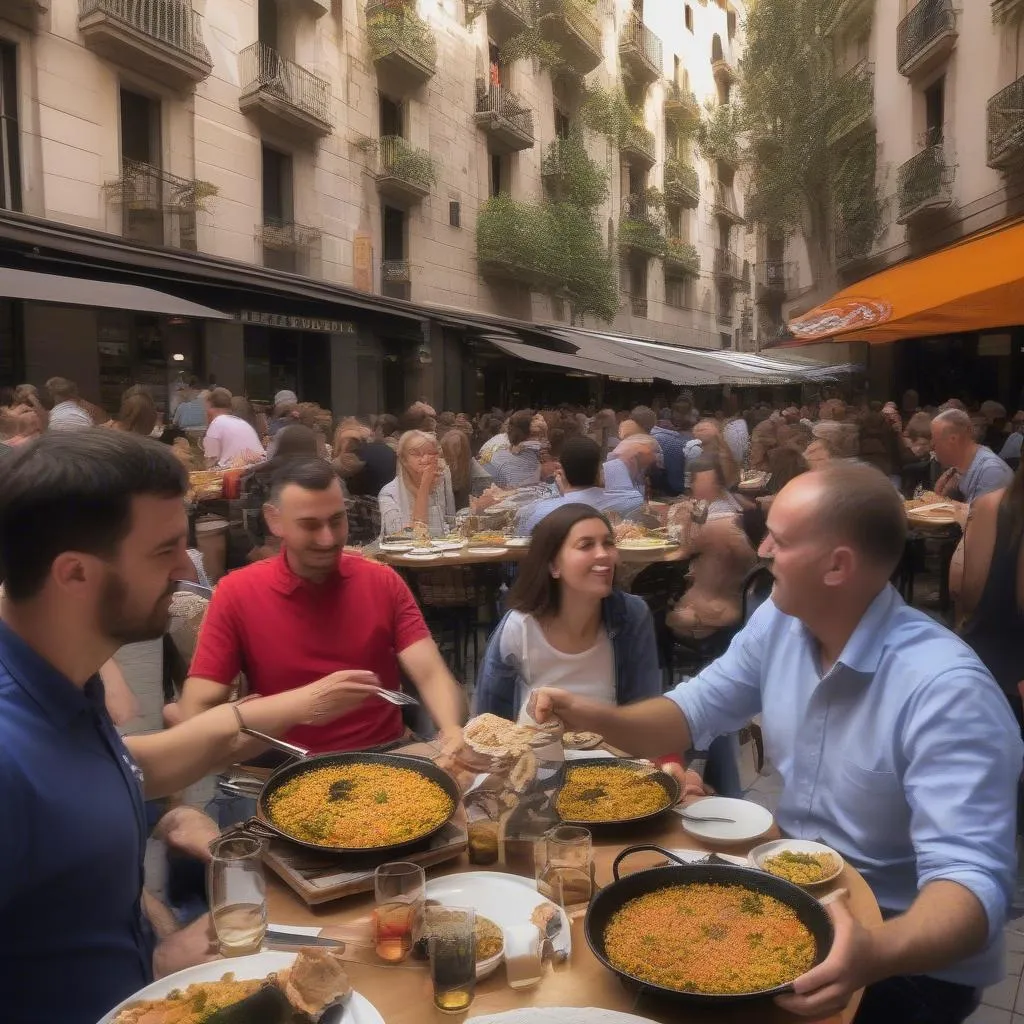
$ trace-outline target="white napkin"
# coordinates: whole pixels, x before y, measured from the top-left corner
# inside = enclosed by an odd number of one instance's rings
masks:
[[[526,1008],[508,1011],[494,1015],[472,1018],[465,1024],[652,1024],[651,1020],[633,1015],[604,1009],[576,1007],[549,1007],[547,1008]]]

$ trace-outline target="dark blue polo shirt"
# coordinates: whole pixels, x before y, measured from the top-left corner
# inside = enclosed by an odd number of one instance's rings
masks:
[[[93,1024],[115,1005],[151,980],[153,937],[141,911],[146,825],[140,773],[118,735],[104,707],[102,682],[97,676],[78,689],[0,621],[0,1007],[2,1024]]]

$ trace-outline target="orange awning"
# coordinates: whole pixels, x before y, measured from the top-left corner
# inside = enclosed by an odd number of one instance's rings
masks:
[[[832,299],[789,323],[796,345],[829,339],[875,343],[887,343],[909,338],[1004,328],[1024,323],[1024,221],[1014,221],[975,235],[929,255],[894,266],[838,292]]]

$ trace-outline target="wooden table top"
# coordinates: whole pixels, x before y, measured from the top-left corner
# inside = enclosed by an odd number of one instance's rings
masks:
[[[478,554],[478,549],[468,546],[455,551],[439,553],[434,557],[428,558],[416,556],[408,557],[403,553],[381,551],[374,545],[361,548],[361,553],[376,560],[396,567],[433,569],[520,561],[529,550],[528,546],[515,546],[506,548],[499,554]],[[668,562],[684,561],[687,557],[677,544],[668,548],[656,549],[639,549],[619,548],[620,564],[649,564],[657,562]]]
[[[660,1002],[647,997],[638,1003],[635,996],[589,951],[581,918],[572,923],[572,955],[567,963],[556,968],[546,964],[544,980],[534,988],[516,991],[507,987],[503,968],[477,986],[475,999],[467,1015],[471,1017],[531,1006],[560,1006],[597,1007],[632,1013],[661,1024],[686,1020],[688,1024],[712,1024],[790,1022],[799,1020],[767,1001],[716,1009]],[[362,963],[345,964],[354,988],[371,1001],[389,1024],[417,1024],[448,1019],[448,1015],[434,1009],[428,970],[399,969]],[[269,918],[274,924],[310,926],[352,926],[368,920],[373,908],[373,895],[351,897],[316,908],[307,908],[275,877],[267,877]],[[626,846],[649,842],[668,848],[701,849],[700,844],[685,832],[678,816],[669,812],[647,827],[611,841],[594,837],[594,852],[597,884],[604,886],[612,881],[611,866],[615,856]],[[833,884],[814,891],[819,897],[840,887],[849,890],[849,907],[856,918],[869,927],[882,923],[878,905],[865,880],[848,864]],[[486,871],[464,858],[427,871],[430,878],[466,871]],[[657,863],[658,855],[638,854],[625,863],[637,869]],[[851,1022],[859,1002],[859,994],[843,1014],[842,1022]],[[746,855],[751,844],[721,849],[723,853]]]

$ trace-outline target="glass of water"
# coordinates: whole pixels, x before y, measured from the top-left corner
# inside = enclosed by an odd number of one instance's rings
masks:
[[[212,859],[208,867],[208,897],[221,955],[228,957],[243,956],[258,952],[261,948],[267,927],[266,887],[262,861],[263,842],[253,837],[235,834],[221,837],[211,844]]]

